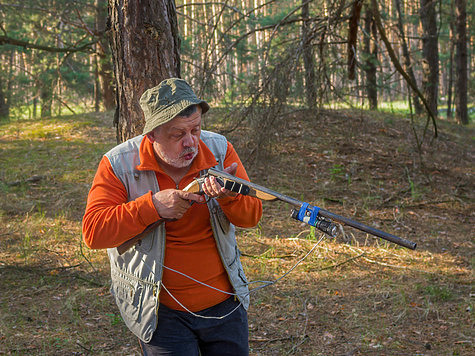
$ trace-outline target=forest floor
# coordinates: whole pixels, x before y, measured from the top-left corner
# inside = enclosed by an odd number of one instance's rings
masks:
[[[248,131],[243,128],[228,135],[244,162],[253,182],[416,242],[417,250],[409,250],[346,227],[337,239],[320,238],[320,234],[290,218],[290,206],[277,202],[264,202],[264,214],[258,228],[238,230],[238,239],[248,280],[275,280],[291,269],[314,247],[313,251],[283,279],[252,294],[249,321],[251,355],[473,355],[475,350],[473,269],[475,264],[474,234],[475,210],[473,125],[465,127],[446,122],[439,122],[439,137],[418,154],[410,121],[404,117],[372,112],[340,110],[313,114],[307,111],[296,111],[285,118],[286,125],[258,162],[249,156]],[[99,113],[38,120],[14,120],[0,125],[0,355],[139,355],[137,340],[125,327],[109,292],[109,270],[106,252],[89,250],[81,241],[81,221],[88,191],[100,158],[115,142],[111,113]]]

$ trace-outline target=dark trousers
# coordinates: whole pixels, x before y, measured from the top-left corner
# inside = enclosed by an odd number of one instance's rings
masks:
[[[175,311],[161,304],[158,311],[158,326],[150,342],[146,343],[140,340],[143,355],[147,356],[151,355],[200,356],[245,356],[249,355],[247,311],[241,306],[231,314],[222,319],[204,319],[183,311]],[[217,305],[201,311],[197,314],[205,316],[222,316],[227,314],[240,304],[232,297]]]

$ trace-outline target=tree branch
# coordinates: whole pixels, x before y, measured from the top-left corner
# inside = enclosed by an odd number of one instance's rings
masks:
[[[56,53],[65,53],[80,52],[88,50],[92,50],[91,46],[98,42],[95,40],[78,47],[68,47],[64,48],[48,46],[40,45],[25,41],[13,38],[5,35],[6,36],[0,36],[0,45],[11,45],[20,47],[36,49]]]
[[[408,84],[416,93],[423,103],[427,111],[429,116],[432,120],[434,128],[434,137],[438,137],[438,131],[435,116],[429,104],[423,94],[421,93],[416,84],[405,71],[399,61],[388,39],[384,28],[382,24],[378,6],[376,0],[371,0],[372,5],[373,9],[373,14],[378,30],[383,41],[388,51],[388,53],[397,71],[401,74]]]

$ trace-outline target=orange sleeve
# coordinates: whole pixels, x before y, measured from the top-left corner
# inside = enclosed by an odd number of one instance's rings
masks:
[[[82,224],[83,239],[87,246],[94,249],[98,249],[116,247],[140,233],[149,225],[160,218],[153,204],[151,191],[133,201],[128,202],[126,189],[122,183],[115,175],[108,159],[104,156],[100,163],[88,196],[86,209]]]
[[[218,201],[225,214],[232,224],[241,227],[253,227],[257,225],[262,215],[262,203],[260,199],[254,197],[244,196],[239,194],[235,197],[229,197],[218,199]],[[242,179],[249,181],[249,178],[245,169],[237,153],[230,142],[228,142],[228,146],[224,164],[225,168],[236,162],[238,165],[236,173],[236,176]]]

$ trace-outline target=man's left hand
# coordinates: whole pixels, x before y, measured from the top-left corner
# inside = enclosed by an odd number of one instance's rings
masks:
[[[205,179],[202,188],[205,194],[212,198],[234,197],[238,194],[226,189],[219,184],[214,176],[212,176]],[[230,166],[224,169],[224,172],[229,173],[227,174],[235,175],[237,170],[238,164],[233,162]]]

